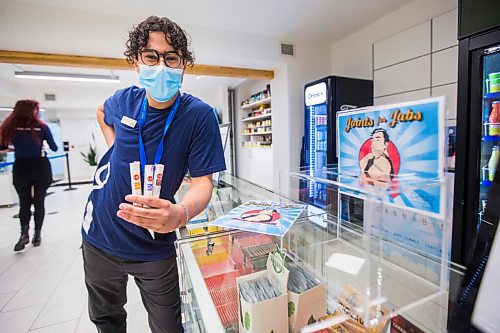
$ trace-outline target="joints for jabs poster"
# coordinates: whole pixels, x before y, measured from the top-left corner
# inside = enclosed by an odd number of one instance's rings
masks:
[[[449,242],[451,230],[446,224],[444,213],[445,196],[441,182],[444,178],[444,140],[445,136],[444,117],[444,97],[439,97],[411,102],[360,109],[338,114],[337,127],[339,159],[339,173],[355,176],[345,177],[352,191],[341,190],[345,194],[366,198],[362,191],[356,192],[355,189],[364,188],[378,189],[376,201],[364,200],[364,229],[372,234],[382,236],[394,242],[384,242],[382,249],[386,258],[400,266],[434,282],[439,281],[441,266],[434,264],[413,252],[424,253],[428,256],[439,258],[450,254],[442,254],[444,236]],[[392,243],[405,245],[397,246]]]
[[[444,97],[439,97],[404,103],[371,107],[337,113],[337,137],[339,157],[339,173],[356,177],[345,177],[344,182],[357,188],[373,186],[387,191],[383,196],[383,203],[437,218],[443,218],[444,196],[443,187],[438,181],[443,178],[444,160]]]
[[[270,201],[248,201],[232,210],[225,215],[213,221],[211,225],[227,228],[236,229],[278,236],[283,236],[307,206],[304,205],[291,203],[282,203]]]

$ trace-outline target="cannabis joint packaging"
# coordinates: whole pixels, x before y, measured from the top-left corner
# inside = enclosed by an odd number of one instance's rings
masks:
[[[288,333],[288,311],[287,307],[288,299],[287,287],[288,275],[288,271],[284,266],[284,260],[279,253],[274,252],[269,254],[266,266],[267,270],[241,276],[236,279],[237,285],[239,312],[238,316],[239,328],[239,332],[254,333],[270,332],[279,333]],[[257,301],[251,302],[244,294],[249,289],[245,287],[250,285],[265,292],[269,292],[270,286],[259,288],[257,281],[266,281],[272,283],[271,287],[275,289],[277,296],[261,301]],[[277,260],[272,260],[274,256]]]

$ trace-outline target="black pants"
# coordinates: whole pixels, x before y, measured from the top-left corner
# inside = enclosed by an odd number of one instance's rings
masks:
[[[15,160],[13,170],[13,184],[19,197],[19,205],[20,203],[19,214],[20,222],[22,227],[28,227],[31,217],[31,205],[34,204],[34,210],[35,230],[40,230],[43,224],[45,213],[44,202],[47,190],[52,182],[52,174],[49,162],[47,158],[19,158]]]
[[[154,262],[132,262],[107,254],[84,241],[82,246],[84,263],[85,281],[89,297],[88,307],[90,319],[97,327],[99,333],[126,333],[126,320],[127,314],[123,306],[127,303],[126,288],[129,274],[133,276],[141,294],[142,301],[148,313],[149,327],[153,333],[175,333],[182,332],[179,284],[176,258],[174,257]]]

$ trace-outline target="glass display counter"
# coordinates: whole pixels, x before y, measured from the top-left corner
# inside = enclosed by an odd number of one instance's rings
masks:
[[[362,186],[355,175],[341,175],[333,168],[326,168],[319,171],[303,170],[291,173],[290,191],[285,198],[234,178],[225,178],[234,184],[231,190],[231,200],[220,203],[221,211],[209,219],[220,216],[249,199],[272,200],[282,203],[300,202],[301,193],[315,188],[319,182],[326,188],[326,210],[309,205],[283,237],[233,230],[208,230],[206,225],[204,232],[190,235],[181,231],[177,246],[180,270],[184,320],[187,332],[252,332],[251,325],[243,319],[237,285],[238,278],[269,269],[265,267],[270,253],[284,253],[285,267],[292,269],[298,266],[327,291],[322,296],[321,315],[307,315],[308,320],[299,327],[290,327],[290,332],[386,332],[391,325],[426,332],[446,332],[449,271],[449,249],[450,222],[447,216],[447,199],[439,197],[446,192],[447,180],[399,178],[397,186],[384,187]],[[410,196],[416,202],[418,198],[409,193],[416,193],[430,205],[400,205],[400,196]],[[295,311],[307,311],[289,300],[287,312],[291,319]],[[430,198],[437,194],[439,207],[433,206]]]

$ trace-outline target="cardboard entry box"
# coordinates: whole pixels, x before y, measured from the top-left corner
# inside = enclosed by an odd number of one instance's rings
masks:
[[[320,318],[327,314],[327,289],[321,284],[318,285],[300,294],[288,290],[288,305],[289,327],[289,333],[299,333],[302,328],[315,322]]]
[[[239,277],[236,279],[239,304],[239,312],[238,317],[240,333],[288,333],[288,312],[287,307],[288,295],[287,291],[288,271],[284,266],[284,262],[277,264],[279,270],[275,269],[276,264],[273,266],[273,255],[276,259],[275,262],[284,260],[279,253],[274,252],[269,254],[266,266],[266,270]],[[241,297],[240,284],[245,281],[251,281],[264,276],[266,276],[277,288],[281,292],[281,296],[256,303],[248,303]]]

